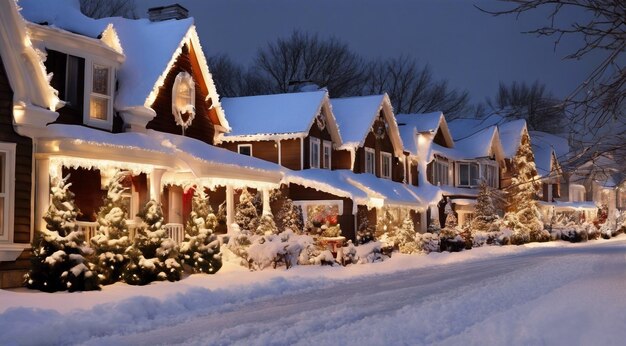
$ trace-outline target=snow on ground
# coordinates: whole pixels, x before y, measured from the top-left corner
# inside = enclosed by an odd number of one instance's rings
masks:
[[[382,263],[336,267],[300,266],[287,271],[283,269],[248,272],[231,261],[215,276],[194,275],[176,283],[158,283],[142,287],[115,284],[97,292],[47,294],[24,289],[0,290],[0,344],[41,344],[82,343],[104,345],[171,343],[200,344],[436,344],[621,344],[625,337],[626,313],[626,235],[608,241],[601,240],[580,244],[555,242],[514,247],[485,247],[459,253],[431,254],[427,256],[397,255]]]

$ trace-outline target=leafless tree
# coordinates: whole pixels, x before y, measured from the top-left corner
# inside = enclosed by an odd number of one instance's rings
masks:
[[[626,1],[622,0],[503,0],[512,4],[509,9],[496,11],[480,8],[478,9],[496,16],[511,15],[519,16],[525,13],[545,9],[549,11],[547,24],[527,32],[540,36],[554,37],[555,48],[565,38],[575,38],[580,44],[576,49],[565,56],[566,59],[581,60],[588,57],[591,53],[603,56],[603,60],[596,66],[583,82],[576,87],[564,100],[564,108],[572,126],[572,138],[578,139],[579,149],[574,158],[579,161],[581,157],[612,156],[615,161],[626,162],[626,157],[622,155],[626,150],[626,70],[624,66],[626,62]],[[579,11],[587,15],[584,21],[571,22],[563,18],[572,11]]]
[[[134,19],[138,18],[136,11],[136,5],[134,0],[80,0],[80,8],[82,13],[89,17],[93,18],[114,17],[116,16]]]
[[[497,93],[494,99],[487,98],[485,105],[485,110],[486,114],[497,113],[511,120],[518,119],[525,119],[530,130],[535,130],[548,132],[558,134],[563,134],[565,126],[565,111],[563,108],[563,103],[546,90],[546,85],[535,81],[532,85],[528,85],[524,82],[514,82],[508,85],[501,82]]]
[[[294,85],[301,82],[312,83],[325,88],[335,97],[353,94],[361,87],[365,77],[365,71],[362,59],[350,50],[346,44],[334,38],[321,39],[316,35],[312,35],[295,31],[286,39],[280,38],[274,42],[270,42],[266,47],[259,50],[252,68],[256,73],[258,78],[267,80],[269,88],[267,92],[276,93],[293,91]]]
[[[372,62],[368,67],[367,79],[362,90],[363,94],[376,94],[386,92],[388,93],[396,113],[421,113],[435,111],[440,111],[452,118],[468,111],[468,105],[469,97],[467,92],[449,88],[446,80],[436,81],[433,76],[430,67],[427,65],[420,67],[415,60],[405,56]]]

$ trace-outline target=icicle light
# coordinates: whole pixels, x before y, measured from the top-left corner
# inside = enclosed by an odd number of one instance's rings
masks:
[[[146,164],[134,163],[118,161],[102,160],[96,159],[82,158],[63,156],[55,156],[50,158],[50,176],[58,176],[59,173],[58,168],[63,166],[76,169],[78,168],[91,169],[97,169],[103,171],[108,171],[117,169],[130,171],[134,176],[143,173],[150,174],[155,168],[155,166]]]

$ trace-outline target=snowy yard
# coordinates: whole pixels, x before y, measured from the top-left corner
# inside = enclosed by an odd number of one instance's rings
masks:
[[[101,345],[172,344],[364,344],[368,345],[395,344],[623,344],[626,333],[626,236],[622,235],[610,240],[598,240],[580,244],[554,242],[521,246],[485,247],[459,253],[433,253],[427,256],[395,254],[390,260],[380,263],[342,267],[299,266],[287,271],[282,269],[250,272],[229,260],[215,276],[193,275],[176,283],[158,282],[140,288],[120,283],[104,287],[101,292],[59,293],[49,294],[25,289],[0,290],[0,344],[70,344],[79,343]]]

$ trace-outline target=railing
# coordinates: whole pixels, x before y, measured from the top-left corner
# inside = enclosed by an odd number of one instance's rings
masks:
[[[179,245],[184,239],[184,227],[182,224],[174,223],[169,223],[165,225],[167,236],[174,240]],[[78,228],[83,231],[85,241],[90,245],[90,239],[95,236],[99,226],[98,222],[76,221]],[[134,239],[136,234],[137,224],[133,221],[127,221],[127,225],[129,229],[129,239]]]
[[[167,232],[168,237],[172,239],[178,244],[180,244],[184,239],[184,228],[183,224],[173,223],[169,223],[165,225],[165,228]]]

